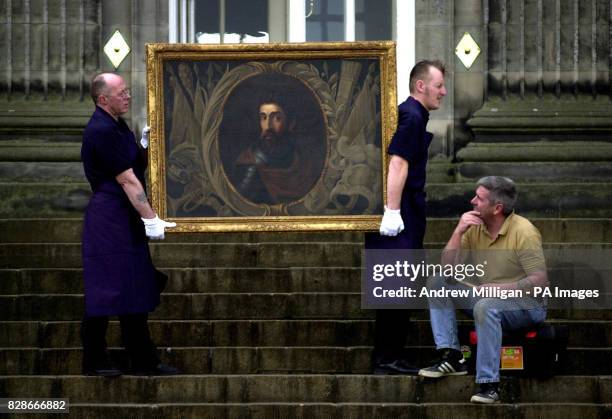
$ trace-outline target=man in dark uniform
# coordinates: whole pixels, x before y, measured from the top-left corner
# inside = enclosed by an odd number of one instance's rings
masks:
[[[136,144],[134,135],[121,116],[128,111],[131,97],[123,79],[118,74],[104,73],[94,77],[91,84],[91,95],[96,108],[84,132],[81,155],[85,173],[93,193],[85,213],[82,242],[85,306],[81,334],[83,345],[83,373],[89,375],[114,376],[122,373],[111,365],[108,358],[105,338],[109,315],[119,315],[122,341],[129,355],[132,372],[146,375],[178,373],[177,369],[161,364],[149,334],[147,321],[149,312],[153,311],[160,301],[160,291],[156,282],[156,272],[150,256],[147,237],[154,239],[163,239],[165,228],[176,226],[158,218],[146,198],[144,173],[147,162]]]
[[[425,186],[428,149],[433,137],[426,129],[430,111],[439,108],[446,91],[444,83],[445,68],[441,62],[424,60],[417,63],[413,68],[410,75],[410,97],[399,106],[398,126],[388,149],[390,160],[387,181],[387,200],[379,234],[367,234],[365,242],[366,249],[422,249],[426,225],[426,207],[424,187]],[[405,374],[418,372],[417,368],[407,364],[403,355],[403,349],[408,331],[409,315],[407,310],[388,309],[376,311],[375,336],[373,359],[373,369],[376,374]]]

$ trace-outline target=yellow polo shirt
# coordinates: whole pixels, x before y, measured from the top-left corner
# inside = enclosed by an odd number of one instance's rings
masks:
[[[472,263],[485,265],[485,277],[480,280],[489,283],[514,283],[536,271],[546,270],[545,258],[543,252],[541,235],[537,228],[527,219],[512,212],[505,220],[496,239],[492,238],[484,224],[470,227],[462,237],[461,248],[468,251]]]

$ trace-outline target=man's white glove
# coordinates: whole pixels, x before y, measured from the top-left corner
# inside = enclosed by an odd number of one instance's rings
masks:
[[[149,137],[150,127],[147,125],[145,125],[142,130],[142,135],[140,141],[141,146],[145,149],[147,149],[149,144]]]
[[[388,236],[395,236],[404,230],[404,226],[402,218],[401,219],[400,209],[394,210],[390,209],[385,206],[385,210],[379,230],[381,235]]]
[[[160,240],[164,239],[165,228],[171,228],[176,227],[176,223],[172,222],[167,222],[161,219],[156,215],[152,219],[141,218],[145,226],[145,231],[148,238],[155,240]]]

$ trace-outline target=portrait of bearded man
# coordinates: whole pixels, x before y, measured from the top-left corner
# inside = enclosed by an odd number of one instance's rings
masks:
[[[273,205],[293,202],[304,196],[316,184],[321,172],[320,162],[308,158],[308,152],[305,148],[305,142],[296,135],[295,128],[297,123],[295,114],[281,95],[269,95],[260,101],[258,116],[260,133],[248,147],[240,153],[236,160],[232,174],[232,181],[240,194],[252,202]]]

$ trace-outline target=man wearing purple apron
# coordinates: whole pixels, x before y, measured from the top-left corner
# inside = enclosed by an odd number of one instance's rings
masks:
[[[147,162],[136,143],[134,135],[121,116],[128,111],[131,97],[123,79],[118,74],[102,73],[92,79],[91,92],[96,108],[84,131],[81,155],[85,173],[93,193],[85,213],[82,242],[85,306],[81,334],[83,345],[83,373],[87,375],[116,376],[122,373],[109,363],[105,337],[108,325],[108,316],[119,316],[122,342],[128,353],[133,373],[151,375],[178,373],[177,369],[160,364],[156,349],[150,338],[147,321],[149,312],[153,311],[160,302],[160,291],[156,282],[156,272],[148,249],[148,239],[163,239],[165,228],[176,226],[158,218],[147,200],[144,174]]]
[[[433,137],[426,129],[430,111],[438,109],[446,92],[444,81],[445,68],[441,62],[424,60],[416,63],[410,74],[410,97],[398,107],[398,125],[388,149],[390,160],[387,178],[387,200],[380,228],[380,235],[372,233],[365,236],[365,249],[422,249],[426,226],[426,212],[425,187],[428,150]],[[407,310],[395,309],[379,309],[376,313],[374,347],[372,358],[374,374],[415,374],[419,369],[407,363],[403,354],[405,342],[408,333],[409,317]]]

